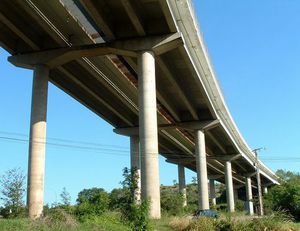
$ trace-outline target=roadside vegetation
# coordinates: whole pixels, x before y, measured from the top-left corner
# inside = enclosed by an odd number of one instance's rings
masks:
[[[72,206],[70,194],[63,187],[60,197],[60,203],[44,206],[44,216],[34,221],[28,220],[24,203],[25,185],[25,176],[20,169],[8,170],[0,179],[0,197],[4,206],[0,208],[0,231],[63,231],[67,230],[76,231],[140,231],[152,230],[167,231],[173,230],[182,231],[214,230],[219,231],[236,231],[240,230],[251,231],[287,231],[300,230],[300,209],[300,178],[299,174],[281,170],[277,171],[281,184],[271,188],[264,198],[266,217],[249,217],[244,211],[244,205],[241,200],[236,203],[237,212],[230,215],[226,212],[226,194],[224,185],[218,184],[216,188],[218,205],[213,209],[218,211],[220,218],[216,219],[204,217],[194,218],[193,214],[197,208],[197,179],[193,179],[192,183],[187,185],[187,196],[188,206],[182,208],[183,200],[182,195],[178,193],[178,185],[175,181],[173,186],[161,186],[161,197],[162,219],[158,220],[148,219],[149,201],[139,202],[134,198],[137,187],[136,170],[124,168],[123,173],[123,181],[120,187],[108,192],[101,188],[84,189],[78,193],[76,204]]]

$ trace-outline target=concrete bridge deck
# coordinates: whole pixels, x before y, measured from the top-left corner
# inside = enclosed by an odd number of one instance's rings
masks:
[[[180,165],[197,172],[196,130],[202,130],[205,136],[205,151],[207,162],[207,177],[221,182],[226,183],[226,165],[231,162],[233,185],[241,186],[246,184],[245,177],[250,177],[253,186],[257,184],[256,167],[259,166],[261,184],[267,186],[278,183],[275,174],[257,159],[243,138],[233,120],[228,109],[208,56],[190,1],[186,0],[173,1],[169,0],[104,0],[100,1],[84,0],[41,1],[37,0],[1,0],[0,5],[0,44],[12,55],[8,60],[17,66],[34,69],[41,64],[49,69],[49,81],[67,93],[115,127],[116,133],[131,136],[139,136],[140,113],[138,84],[139,80],[139,56],[142,51],[151,50],[155,60],[158,143],[159,153],[167,158],[168,162]]]

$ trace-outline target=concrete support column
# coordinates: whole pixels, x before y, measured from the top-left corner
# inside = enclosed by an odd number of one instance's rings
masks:
[[[178,165],[178,171],[179,187],[179,191],[183,197],[183,207],[187,206],[187,201],[186,188],[185,175],[185,171],[184,166],[180,165]]]
[[[135,192],[135,201],[136,203],[140,203],[141,199],[141,171],[140,164],[139,145],[139,137],[137,136],[131,136],[130,139],[130,145],[131,163],[131,169],[135,169],[136,171],[137,189]]]
[[[238,189],[236,188],[234,188],[234,202],[236,203],[238,200]]]
[[[142,196],[143,200],[150,199],[150,209],[149,214],[151,218],[158,219],[161,217],[160,202],[160,190],[159,171],[158,148],[157,114],[156,99],[155,69],[155,61],[153,52],[149,51],[143,51],[138,56],[138,73],[139,85],[138,89],[139,93],[139,130],[141,154],[141,174]]]
[[[215,181],[214,179],[210,179],[209,182],[210,190],[209,190],[210,192],[210,196],[211,202],[213,206],[216,206],[216,200],[215,185]]]
[[[207,166],[206,158],[205,137],[204,132],[200,130],[195,130],[196,136],[195,142],[196,166],[197,170],[198,188],[198,205],[200,210],[204,210],[209,209],[209,204],[208,187]]]
[[[258,167],[257,170],[256,175],[257,179],[257,183],[258,195],[259,208],[258,209],[258,215],[262,216],[264,215],[263,206],[262,190],[261,184],[260,171]]]
[[[234,200],[233,184],[232,175],[231,161],[226,161],[225,166],[225,178],[226,190],[227,200],[228,210],[229,212],[233,212],[235,211]]]
[[[47,100],[48,88],[49,69],[44,66],[36,66],[34,70],[32,93],[31,118],[30,125],[29,152],[28,171],[27,200],[27,204],[29,211],[29,218],[34,219],[38,218],[43,214],[44,194],[44,183],[45,161],[45,153],[46,131]]]
[[[247,177],[246,180],[246,205],[249,215],[253,215],[254,213],[253,209],[253,205],[252,198],[253,200],[252,193],[252,188],[251,181],[251,177]]]

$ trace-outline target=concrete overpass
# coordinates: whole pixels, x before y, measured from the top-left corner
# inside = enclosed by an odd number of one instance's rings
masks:
[[[257,188],[259,181],[265,187],[278,183],[275,174],[260,161],[255,156],[240,133],[228,109],[213,69],[190,0],[100,0],[56,0],[50,1],[28,0],[1,0],[0,5],[0,45],[11,54],[9,61],[19,67],[34,69],[33,84],[28,178],[28,198],[29,214],[32,219],[42,215],[43,199],[47,101],[47,87],[49,81],[83,104],[113,126],[118,134],[131,136],[131,165],[140,169],[142,199],[150,198],[151,202],[150,216],[154,218],[160,218],[160,203],[158,153],[164,156],[168,162],[178,165],[180,191],[185,193],[184,167],[197,172],[199,192],[199,209],[209,209],[208,179],[210,179],[211,198],[214,203],[214,179],[226,184],[229,209],[234,212],[234,187],[246,186],[249,213],[253,213],[252,202],[252,188]],[[261,197],[261,186],[257,192]]]

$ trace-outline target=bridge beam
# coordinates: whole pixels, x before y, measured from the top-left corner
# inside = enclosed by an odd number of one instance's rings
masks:
[[[65,47],[33,52],[21,54],[14,55],[9,57],[8,61],[15,65],[15,66],[32,69],[36,65],[42,64],[45,65],[51,69],[69,62],[73,60],[79,59],[83,57],[90,57],[110,55],[112,54],[125,56],[132,57],[137,57],[139,52],[145,50],[149,50],[157,55],[160,55],[164,53],[174,49],[183,44],[183,41],[179,33],[173,33],[165,35],[157,36],[148,36],[130,39],[128,40],[117,40],[107,43],[88,45],[69,47]]]
[[[195,147],[197,175],[198,183],[198,204],[199,210],[204,210],[209,209],[208,185],[207,166],[206,155],[205,136],[203,131],[201,130],[195,130]]]
[[[141,154],[141,174],[142,196],[142,200],[150,200],[150,209],[149,214],[151,218],[158,219],[161,217],[160,202],[160,186],[159,173],[158,150],[158,140],[157,121],[156,98],[155,69],[155,64],[154,53],[151,51],[144,51],[138,54],[138,70],[139,85],[138,89],[139,99],[139,131]]]
[[[160,130],[175,129],[180,128],[188,130],[201,130],[206,131],[215,127],[219,125],[219,120],[202,120],[204,121],[198,120],[200,121],[193,121],[183,122],[168,124],[162,124],[158,125],[158,129]],[[114,132],[118,134],[128,136],[133,135],[137,135],[139,132],[139,127],[125,127],[123,128],[116,128],[115,127]],[[231,156],[230,154],[229,158],[233,158],[237,155]]]
[[[225,180],[226,190],[227,200],[228,210],[229,212],[233,212],[235,211],[234,200],[233,184],[232,173],[231,161],[226,161],[225,164]]]
[[[183,207],[187,206],[187,200],[186,187],[185,174],[185,170],[183,165],[178,164],[178,172],[179,188],[179,193],[182,195],[183,199]]]
[[[248,212],[249,215],[253,215],[254,214],[253,205],[252,189],[251,182],[251,177],[246,177],[246,205]]]
[[[42,216],[43,211],[44,195],[44,183],[45,161],[45,153],[46,131],[47,102],[48,90],[49,68],[43,66],[35,66],[34,71],[32,93],[31,117],[30,126],[29,151],[27,193],[27,204],[29,211],[29,217],[32,219],[36,219]]]

